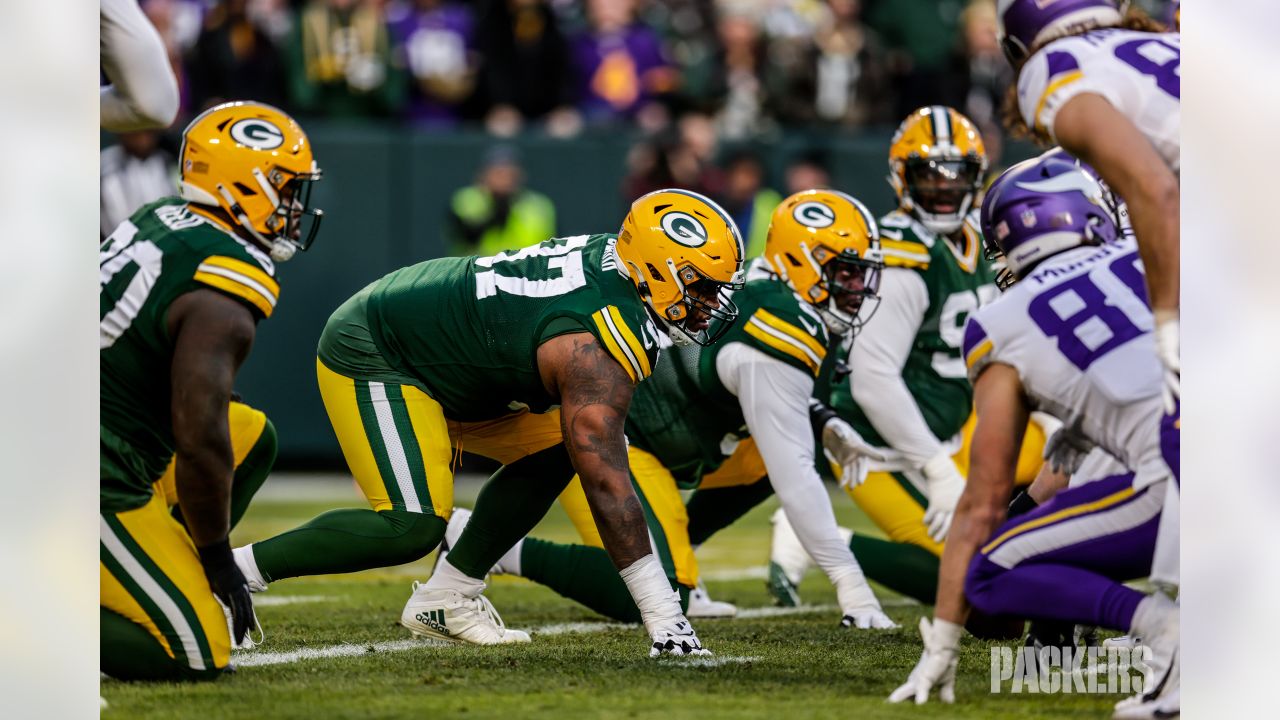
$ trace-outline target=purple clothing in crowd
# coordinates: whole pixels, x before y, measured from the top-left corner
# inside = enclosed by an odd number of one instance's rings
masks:
[[[637,110],[656,96],[651,71],[668,69],[669,64],[664,56],[659,38],[653,30],[641,24],[634,24],[619,32],[602,36],[588,31],[571,39],[571,53],[578,109],[588,122],[629,118]]]
[[[469,90],[463,96],[451,99],[439,97],[424,90],[423,81],[435,77],[447,82],[458,81],[470,83],[473,79],[463,79],[474,71],[472,64],[475,20],[469,7],[450,3],[442,3],[433,8],[422,9],[410,2],[388,7],[387,21],[397,60],[407,71],[411,84],[410,101],[406,114],[411,123],[451,126],[460,120],[460,107],[470,94]]]

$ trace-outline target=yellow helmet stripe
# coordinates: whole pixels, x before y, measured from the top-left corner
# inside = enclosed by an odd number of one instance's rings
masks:
[[[598,311],[591,316],[597,327],[599,336],[604,343],[607,350],[629,375],[633,382],[638,382],[641,378],[639,374],[639,366],[630,355],[628,351],[624,350],[618,337],[612,331],[606,321],[603,311]]]
[[[216,273],[199,270],[193,277],[197,281],[219,289],[248,301],[259,309],[265,317],[270,317],[274,309],[275,299],[263,294],[256,283],[250,285],[240,280],[232,279],[226,276],[224,271]],[[202,264],[201,268],[207,267]]]
[[[610,305],[604,309],[608,311],[604,318],[606,322],[624,342],[638,362],[642,378],[650,376],[652,370],[646,353],[642,344],[623,319],[616,306]]]
[[[204,264],[220,267],[248,277],[256,281],[269,291],[272,296],[279,297],[279,286],[276,280],[258,267],[249,263],[234,258],[223,256],[210,256],[203,261]]]

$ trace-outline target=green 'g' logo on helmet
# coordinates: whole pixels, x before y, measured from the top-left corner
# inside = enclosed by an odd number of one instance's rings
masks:
[[[284,142],[284,134],[275,124],[261,118],[251,118],[241,120],[232,125],[229,132],[232,138],[238,143],[257,150],[269,150],[281,146]]]
[[[793,210],[793,218],[803,226],[818,229],[829,227],[835,222],[835,211],[824,203],[812,201],[799,203]]]
[[[708,231],[700,221],[690,214],[678,211],[666,213],[661,219],[661,226],[665,234],[674,241],[682,245],[693,248],[700,247],[708,241]]]

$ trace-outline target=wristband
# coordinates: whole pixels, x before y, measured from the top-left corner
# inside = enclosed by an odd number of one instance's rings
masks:
[[[1030,512],[1038,507],[1038,503],[1030,495],[1026,490],[1022,490],[1013,500],[1010,504],[1007,513],[1007,518],[1012,518]]]

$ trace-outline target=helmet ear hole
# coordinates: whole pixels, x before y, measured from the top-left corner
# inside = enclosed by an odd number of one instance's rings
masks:
[[[785,256],[789,263],[794,267],[801,267],[802,263],[791,253],[785,253]]]
[[[653,279],[657,282],[665,282],[664,277],[652,263],[646,263],[647,268],[649,272]]]
[[[257,192],[239,181],[233,183],[234,187],[243,195],[248,196],[252,196],[257,195]]]

